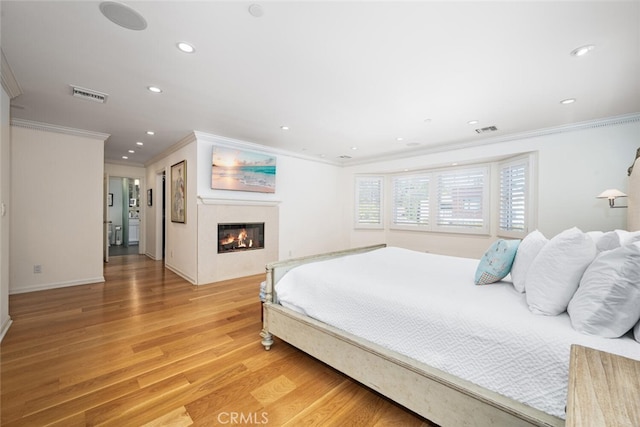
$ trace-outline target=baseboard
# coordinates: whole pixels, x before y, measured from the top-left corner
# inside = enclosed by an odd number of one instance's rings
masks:
[[[0,341],[1,343],[3,339],[10,327],[13,322],[11,318],[9,316],[4,322],[0,331]]]
[[[187,274],[174,267],[167,263],[165,263],[165,267],[175,273],[189,282],[195,285],[197,284],[196,280],[192,278]]]
[[[97,277],[71,281],[50,283],[46,284],[40,284],[17,288],[9,289],[9,295],[45,290],[74,286],[92,284],[97,283],[101,283],[105,282],[104,276]]]
[[[163,258],[157,258],[154,254],[147,252],[144,255],[151,259],[155,261],[158,261],[162,259]]]

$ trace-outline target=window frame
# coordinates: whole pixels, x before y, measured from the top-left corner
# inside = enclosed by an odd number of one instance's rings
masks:
[[[479,227],[472,227],[439,225],[438,221],[438,214],[441,210],[438,204],[438,188],[435,189],[436,195],[436,209],[434,209],[434,219],[432,231],[451,233],[466,234],[489,235],[491,228],[491,171],[490,164],[484,163],[469,165],[462,167],[442,169],[434,172],[437,177],[457,171],[466,171],[470,174],[477,171],[481,171],[483,176],[481,209],[482,219],[482,225]]]
[[[497,185],[497,196],[496,217],[496,235],[500,237],[513,238],[524,238],[531,231],[536,228],[537,220],[535,213],[537,204],[535,188],[536,188],[536,176],[537,158],[535,153],[528,153],[508,158],[497,162],[497,172],[498,176]],[[524,211],[524,221],[523,230],[506,230],[501,227],[502,203],[502,180],[501,175],[504,168],[524,163],[526,168],[524,173],[525,179],[524,202],[525,206]]]
[[[391,191],[389,211],[389,230],[406,230],[436,232],[459,234],[489,235],[491,226],[491,212],[490,208],[491,188],[491,171],[490,164],[485,163],[464,166],[420,171],[409,173],[395,174],[391,176],[390,192]],[[457,171],[466,171],[464,170],[475,171],[482,170],[484,179],[482,191],[482,226],[477,228],[467,227],[438,225],[438,211],[439,211],[437,182],[440,175],[447,174]],[[396,209],[395,202],[396,201],[394,180],[404,177],[413,177],[425,177],[429,180],[428,201],[428,208],[429,212],[427,224],[422,225],[418,224],[399,224],[394,221],[396,216],[394,210]]]
[[[430,225],[432,220],[431,215],[431,208],[430,204],[432,196],[431,195],[432,183],[430,173],[417,172],[411,173],[395,174],[391,176],[390,191],[391,193],[390,198],[391,202],[389,206],[389,229],[394,230],[430,231]],[[427,224],[413,223],[396,223],[396,211],[395,213],[396,205],[396,185],[395,183],[397,179],[406,178],[419,178],[422,177],[426,177],[429,181],[427,185],[427,197],[428,207]]]
[[[355,202],[354,211],[354,229],[384,229],[385,225],[384,211],[385,201],[384,195],[385,187],[385,177],[381,175],[356,175],[354,183]],[[374,181],[379,182],[378,197],[379,202],[377,207],[379,217],[379,221],[377,223],[373,222],[361,222],[360,215],[361,210],[360,209],[361,204],[360,201],[360,193],[362,189],[360,183],[369,182]]]

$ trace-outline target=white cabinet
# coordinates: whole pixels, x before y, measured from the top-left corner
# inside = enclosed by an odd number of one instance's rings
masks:
[[[139,236],[140,220],[136,218],[130,218],[129,221],[129,238],[128,240],[129,244],[137,244],[139,241]]]

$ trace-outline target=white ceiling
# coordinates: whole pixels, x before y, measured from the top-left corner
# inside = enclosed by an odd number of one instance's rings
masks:
[[[125,29],[104,18],[96,1],[1,1],[1,47],[24,93],[12,100],[11,117],[110,134],[105,146],[105,160],[110,162],[145,163],[195,130],[282,149],[332,162],[345,162],[338,157],[349,154],[352,162],[440,145],[487,139],[474,129],[497,125],[493,137],[640,112],[640,1],[589,1],[521,2],[319,1],[259,2],[265,15],[256,18],[248,12],[251,1],[125,1],[146,19],[148,27],[141,31]],[[109,94],[106,104],[71,97],[71,84]],[[571,50],[586,44],[596,45],[591,54],[583,57],[570,56]],[[175,47],[178,41],[192,42],[197,52],[185,55]],[[147,91],[150,84],[163,88],[160,95]],[[565,98],[576,98],[572,105],[559,104]]]

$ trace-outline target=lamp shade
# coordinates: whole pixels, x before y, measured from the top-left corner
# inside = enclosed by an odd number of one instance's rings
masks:
[[[618,197],[627,197],[627,195],[616,189],[607,189],[597,196],[597,198],[601,198],[614,199]]]

